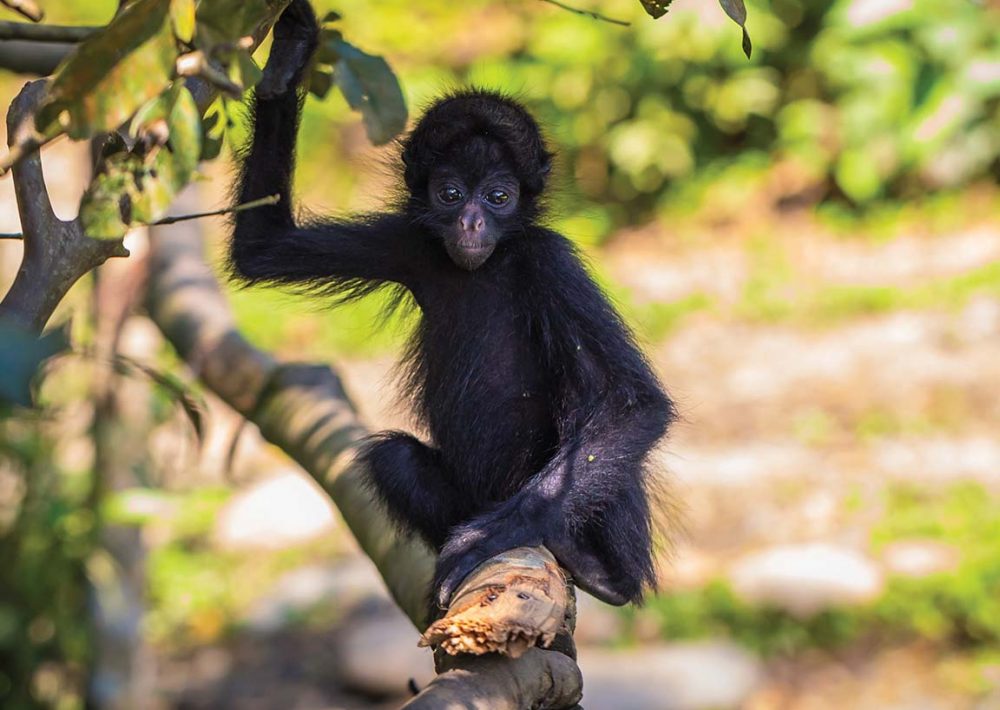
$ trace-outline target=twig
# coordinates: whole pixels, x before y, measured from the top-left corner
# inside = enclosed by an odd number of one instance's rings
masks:
[[[56,136],[45,137],[34,130],[32,121],[31,126],[13,143],[9,146],[7,154],[0,157],[0,177],[5,176],[11,168],[19,163],[27,157],[36,154],[47,143],[53,140]]]
[[[182,55],[177,58],[175,65],[175,69],[178,76],[187,77],[200,77],[234,99],[241,99],[244,88],[233,81],[200,50],[196,50]]]
[[[630,22],[609,17],[595,11],[587,10],[571,6],[563,3],[558,0],[541,0],[543,1],[570,12],[613,24],[621,26],[631,26]]]
[[[1,4],[20,14],[33,22],[40,22],[44,17],[44,11],[40,8],[31,0],[0,0]]]
[[[37,25],[19,22],[0,22],[0,40],[25,40],[39,42],[73,43],[82,41],[104,28],[96,26]]]
[[[234,206],[211,211],[174,216],[168,216],[149,224],[145,226],[166,225],[184,221],[239,212],[265,206],[277,204],[281,197],[278,193]],[[0,233],[0,240],[23,240],[23,233]]]
[[[239,212],[264,206],[277,204],[281,198],[280,194],[274,194],[234,206],[211,211],[181,215],[165,217],[150,224],[153,225],[166,225],[188,220]],[[0,238],[4,238],[1,234]]]

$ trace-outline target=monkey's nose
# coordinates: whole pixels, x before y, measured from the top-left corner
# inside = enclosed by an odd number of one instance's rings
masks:
[[[460,227],[465,233],[476,234],[483,231],[485,227],[485,223],[483,217],[478,214],[474,214],[470,215],[466,214],[462,214],[459,218]]]

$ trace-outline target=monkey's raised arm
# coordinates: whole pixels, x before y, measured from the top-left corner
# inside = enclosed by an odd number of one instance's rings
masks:
[[[316,42],[317,24],[307,0],[293,0],[275,27],[272,51],[253,102],[253,139],[244,154],[236,199],[239,204],[277,193],[280,197],[276,204],[234,213],[230,260],[234,275],[250,283],[300,284],[348,297],[363,295],[390,281],[409,285],[412,262],[409,254],[406,219],[394,214],[372,215],[351,220],[327,220],[300,226],[294,220],[291,198],[296,141],[304,96],[298,87]]]

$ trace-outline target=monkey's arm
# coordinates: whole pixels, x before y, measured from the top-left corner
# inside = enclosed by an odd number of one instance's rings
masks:
[[[640,600],[644,587],[654,584],[651,518],[645,458],[675,417],[673,406],[622,322],[560,236],[543,233],[537,240],[552,240],[538,264],[544,273],[531,276],[538,291],[527,296],[532,303],[548,303],[544,356],[553,380],[558,382],[556,421],[560,440],[556,453],[523,489],[496,508],[455,529],[443,549],[438,571],[438,603],[444,605],[460,581],[485,558],[516,546],[544,544],[573,575],[578,586],[612,605]]]
[[[295,222],[291,200],[296,140],[304,96],[298,86],[316,42],[316,21],[307,2],[297,0],[287,8],[275,28],[275,41],[253,104],[253,137],[242,162],[237,199],[238,204],[278,193],[278,203],[235,213],[230,258],[234,274],[249,282],[304,284],[350,296],[376,289],[381,282],[407,283],[413,270],[405,218],[390,214],[371,215],[350,221],[329,220],[301,226]]]

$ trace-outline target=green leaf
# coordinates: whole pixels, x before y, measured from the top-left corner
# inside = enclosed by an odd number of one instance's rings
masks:
[[[315,63],[326,64],[334,64],[341,59],[338,49],[339,45],[344,43],[343,34],[338,30],[329,28],[321,31],[319,45],[314,56]]]
[[[103,30],[84,41],[57,69],[50,86],[48,99],[36,116],[36,127],[43,132],[50,132],[55,125],[61,125],[73,139],[84,139],[100,133],[114,130],[125,121],[142,105],[162,92],[169,83],[174,70],[177,48],[168,17],[171,0],[138,0],[130,5]]]
[[[199,161],[201,149],[201,114],[192,94],[180,81],[175,86],[180,88],[168,119],[170,149],[175,163],[180,171],[178,176],[182,181],[179,188],[188,182]]]
[[[117,239],[124,237],[131,221],[131,209],[130,194],[137,190],[133,174],[141,167],[141,161],[128,158],[119,158],[113,162],[109,162],[102,172],[95,176],[81,200],[80,209],[80,216],[85,234],[94,238]]]
[[[64,327],[55,329],[39,337],[35,334],[11,323],[0,321],[0,372],[4,373],[0,379],[0,400],[24,406],[32,406],[31,382],[43,363],[51,357],[68,349],[69,345],[68,330]]]
[[[263,0],[203,0],[198,4],[195,44],[198,48],[211,52],[218,44],[230,44],[252,32],[267,10],[267,2]]]
[[[170,7],[170,15],[174,33],[177,38],[183,42],[189,43],[193,40],[196,26],[196,4],[195,0],[171,0]]]
[[[220,94],[209,106],[202,120],[202,143],[201,160],[214,160],[221,153],[229,120],[227,106],[227,99]]]
[[[334,79],[351,108],[361,112],[369,139],[376,145],[388,142],[406,128],[407,112],[404,98],[396,76],[382,57],[370,55],[342,40],[336,40],[334,48],[340,58],[334,66]]]
[[[248,50],[239,49],[235,51],[234,56],[227,62],[229,67],[228,75],[233,82],[243,87],[244,91],[256,85],[260,80],[262,76],[262,72],[253,60]]]
[[[189,182],[201,156],[201,117],[194,99],[182,82],[176,82],[169,91],[164,93],[153,106],[144,107],[138,115],[146,121],[140,125],[133,124],[140,136],[157,121],[165,121],[168,132],[167,142],[164,146],[154,145],[148,152],[141,139],[132,151],[123,150],[113,153],[102,160],[99,172],[81,199],[80,215],[86,235],[96,238],[120,239],[133,224],[148,224],[163,216],[177,192]]]
[[[334,22],[339,21],[342,17],[339,12],[333,11],[328,11],[323,17],[320,22],[320,24],[325,24]]]
[[[861,204],[870,201],[879,195],[882,189],[882,178],[869,151],[862,148],[851,148],[846,150],[841,154],[835,167],[834,176],[839,187],[855,204]]]
[[[324,99],[332,88],[334,81],[333,73],[328,70],[317,68],[310,73],[308,87],[308,91],[320,99]]]
[[[719,0],[720,4],[726,13],[742,30],[742,48],[747,58],[751,58],[752,48],[751,40],[748,33],[746,27],[747,12],[744,4],[744,0]]]
[[[673,0],[639,0],[644,9],[652,18],[657,19],[666,14]]]

